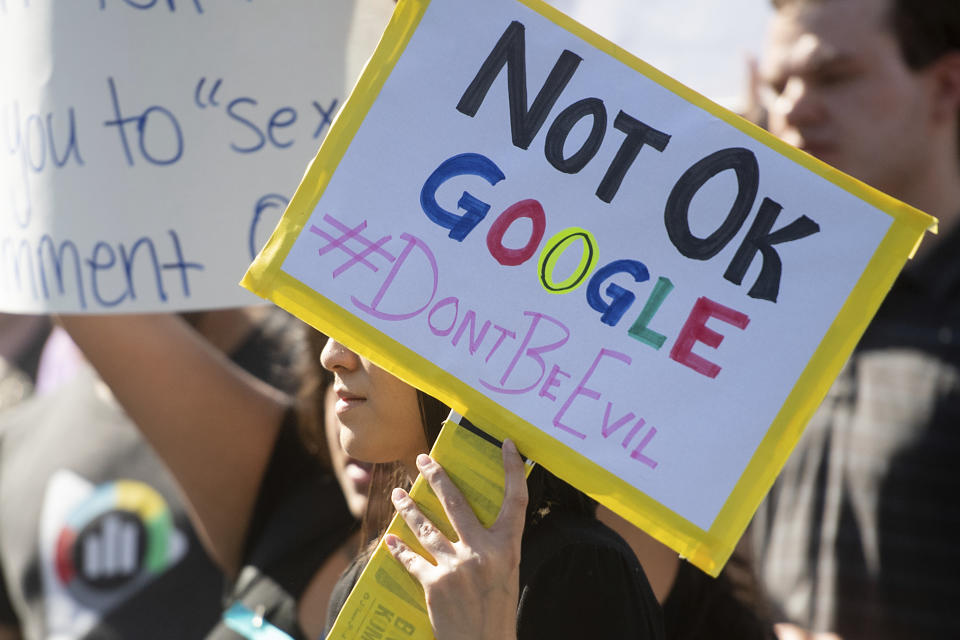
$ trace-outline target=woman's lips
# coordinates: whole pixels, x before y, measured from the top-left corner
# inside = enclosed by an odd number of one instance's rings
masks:
[[[338,416],[346,412],[365,401],[364,397],[349,392],[341,389],[342,390],[336,390],[335,393],[338,399],[335,405],[335,410]]]

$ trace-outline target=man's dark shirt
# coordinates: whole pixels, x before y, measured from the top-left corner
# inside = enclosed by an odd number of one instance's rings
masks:
[[[759,510],[753,526],[761,578],[784,618],[811,629],[837,631],[845,640],[897,638],[960,638],[960,339],[960,228],[940,241],[930,254],[908,264],[811,422],[764,505]]]

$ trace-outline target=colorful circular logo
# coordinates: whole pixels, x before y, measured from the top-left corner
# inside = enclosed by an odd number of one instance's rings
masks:
[[[145,577],[165,571],[171,564],[175,554],[170,553],[171,535],[173,531],[172,515],[164,498],[153,488],[141,482],[125,479],[98,486],[89,497],[72,510],[56,541],[55,558],[56,574],[62,584],[72,591],[107,591],[116,589],[140,577]]]

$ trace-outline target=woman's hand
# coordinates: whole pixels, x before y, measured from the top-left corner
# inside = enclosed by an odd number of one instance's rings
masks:
[[[417,458],[417,466],[439,499],[459,539],[453,543],[423,515],[406,492],[395,488],[392,498],[397,510],[423,546],[438,562],[434,565],[413,551],[396,536],[389,533],[384,539],[392,554],[422,585],[433,631],[438,640],[450,640],[459,638],[504,640],[516,637],[516,619],[519,590],[519,566],[527,496],[524,466],[514,444],[507,439],[502,446],[505,472],[505,498],[496,520],[489,529],[483,527],[460,492],[439,465],[424,453]]]

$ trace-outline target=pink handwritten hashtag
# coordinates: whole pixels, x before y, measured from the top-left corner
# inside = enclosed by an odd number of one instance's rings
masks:
[[[372,271],[376,272],[380,269],[366,258],[376,253],[392,264],[397,258],[384,249],[383,245],[393,238],[389,235],[385,236],[374,242],[360,233],[366,229],[367,224],[365,220],[355,227],[351,228],[329,214],[325,214],[322,219],[341,234],[336,237],[312,224],[308,231],[325,239],[329,242],[318,250],[319,255],[323,256],[333,250],[338,249],[350,257],[331,273],[334,278],[357,264],[362,264]],[[360,251],[356,251],[347,245],[350,240],[363,246]]]

